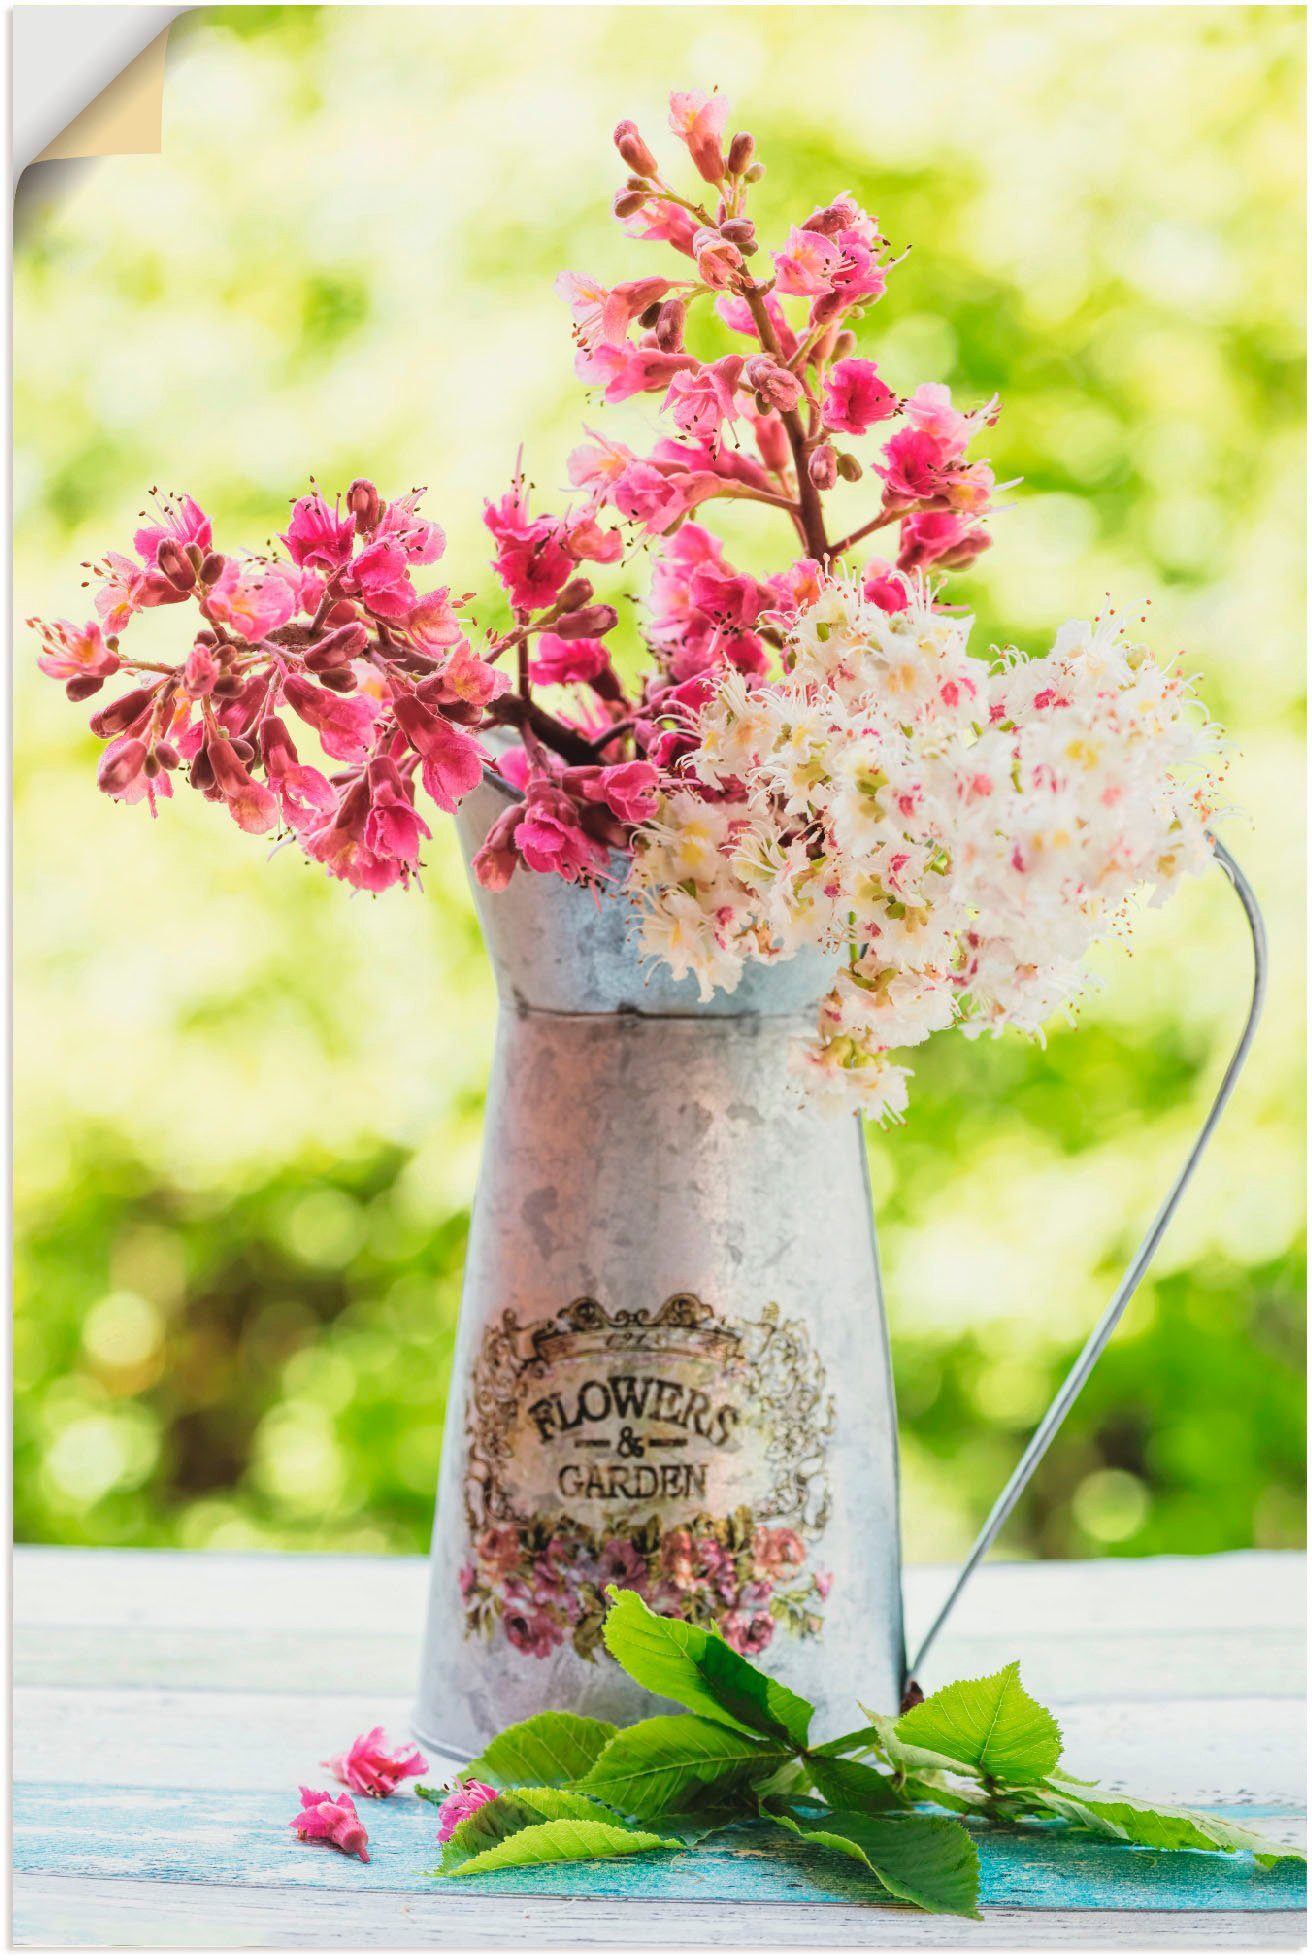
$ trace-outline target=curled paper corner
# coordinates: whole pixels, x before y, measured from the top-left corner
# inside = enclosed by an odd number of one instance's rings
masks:
[[[169,31],[167,27],[64,127],[63,131],[34,158],[35,163],[121,154],[159,153],[162,147],[163,96],[166,52]]]
[[[85,160],[119,154],[159,154],[162,147],[163,95],[168,28],[188,7],[149,5],[20,4],[11,9],[12,171],[16,184],[35,162],[43,167],[32,175],[47,185]]]

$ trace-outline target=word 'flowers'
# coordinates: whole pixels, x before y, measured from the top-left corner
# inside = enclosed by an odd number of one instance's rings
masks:
[[[969,1034],[1010,1025],[1034,1032],[1085,985],[1084,956],[1141,889],[1159,903],[1183,875],[1207,864],[1211,735],[1186,682],[1125,638],[1116,617],[1066,625],[1042,660],[1005,654],[991,667],[967,653],[969,621],[938,609],[922,583],[892,612],[850,581],[829,583],[788,630],[785,678],[758,688],[727,671],[690,716],[678,779],[637,834],[630,886],[642,908],[643,949],[710,991],[735,987],[747,959],[779,960],[811,946],[834,958],[834,977],[803,1059],[816,1084],[888,1117],[905,1108],[907,1072],[888,1057],[957,1022]]]

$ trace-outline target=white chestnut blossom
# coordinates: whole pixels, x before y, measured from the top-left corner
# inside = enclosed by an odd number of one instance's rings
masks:
[[[988,663],[969,654],[970,618],[940,609],[922,582],[897,613],[864,599],[858,582],[834,578],[786,630],[783,678],[763,685],[727,669],[691,720],[695,746],[668,781],[654,816],[637,830],[629,889],[640,905],[642,950],[698,981],[702,997],[736,987],[746,960],[779,961],[808,946],[833,956],[834,978],[799,1060],[812,1086],[888,1119],[905,1109],[907,1072],[888,1057],[956,1023],[969,1035],[1011,1026],[1036,1034],[1089,984],[1084,960],[1093,942],[1121,926],[1136,894],[1157,902],[1208,862],[1216,741],[1188,681],[1127,638],[1116,615],[1062,626],[1048,655],[1029,660],[1011,648]]]

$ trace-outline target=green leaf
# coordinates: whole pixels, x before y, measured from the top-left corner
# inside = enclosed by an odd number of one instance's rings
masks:
[[[936,1751],[903,1741],[899,1736],[897,1718],[879,1716],[859,1705],[871,1719],[872,1729],[878,1740],[878,1746],[887,1760],[900,1770],[919,1769],[932,1775],[945,1772],[972,1778],[978,1774],[974,1767]]]
[[[1155,1849],[1251,1852],[1264,1867],[1287,1861],[1306,1863],[1305,1853],[1234,1822],[1176,1806],[1152,1804],[1087,1787],[1068,1793],[1049,1784],[1044,1789],[1041,1800],[1054,1814],[1102,1835]]]
[[[464,1777],[486,1779],[501,1785],[543,1785],[571,1783],[584,1777],[617,1731],[614,1724],[553,1709],[533,1716],[500,1732],[465,1769]]]
[[[469,1858],[489,1849],[528,1826],[542,1821],[540,1813],[519,1801],[516,1796],[506,1793],[481,1806],[461,1822],[441,1849],[440,1871],[444,1874],[460,1866]]]
[[[881,1731],[877,1726],[869,1725],[850,1732],[812,1750],[812,1756],[839,1757],[874,1750],[882,1747]]]
[[[806,1746],[813,1706],[739,1656],[716,1632],[653,1613],[637,1593],[611,1588],[607,1589],[613,1603],[605,1623],[603,1638],[610,1653],[633,1679],[650,1691],[677,1701],[694,1712],[769,1737],[787,1740],[796,1750]]]
[[[441,1876],[452,1879],[468,1865],[543,1823],[578,1823],[582,1825],[614,1825],[627,1830],[625,1821],[605,1805],[572,1789],[531,1788],[507,1789],[469,1815],[441,1848]],[[480,1862],[479,1871],[494,1870],[494,1866]],[[539,1864],[539,1858],[530,1858],[531,1864]]]
[[[1050,1774],[1056,1766],[1061,1752],[1061,1732],[1051,1713],[1027,1694],[1020,1681],[1019,1664],[1014,1661],[992,1676],[950,1684],[899,1718],[893,1728],[899,1743],[926,1750],[998,1781],[1032,1783]]]
[[[890,1778],[871,1766],[845,1758],[825,1758],[817,1756],[808,1759],[807,1770],[816,1788],[827,1803],[837,1809],[849,1809],[870,1813],[884,1812],[901,1808],[898,1792]]]
[[[693,1714],[653,1717],[617,1733],[579,1788],[624,1812],[644,1820],[701,1808],[708,1803],[722,1802],[756,1778],[771,1774],[791,1753],[783,1744],[771,1743]]]
[[[685,1848],[680,1838],[630,1828],[616,1820],[562,1818],[531,1824],[485,1850],[475,1853],[454,1869],[444,1868],[444,1876],[462,1877],[511,1868],[633,1855],[658,1850],[676,1850]]]
[[[774,1799],[763,1806],[764,1813],[803,1839],[840,1852],[866,1866],[889,1894],[930,1911],[978,1919],[979,1860],[974,1843],[967,1832],[953,1820],[912,1815],[879,1818],[849,1810],[810,1810]]]

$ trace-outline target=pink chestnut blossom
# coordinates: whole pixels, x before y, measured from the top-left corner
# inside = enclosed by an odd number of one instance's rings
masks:
[[[656,810],[659,773],[653,764],[640,759],[602,768],[599,783],[602,798],[614,814],[624,823],[637,824],[652,816]]]
[[[903,412],[912,426],[931,436],[942,445],[945,454],[954,458],[961,456],[976,430],[996,419],[998,397],[994,397],[981,409],[969,414],[953,409],[950,389],[942,384],[923,382],[905,402]]]
[[[482,776],[486,752],[473,737],[439,714],[432,713],[414,694],[402,692],[393,701],[393,712],[408,742],[420,755],[424,788],[439,808],[451,814],[460,800],[476,787]]]
[[[163,522],[157,525],[146,525],[135,531],[133,539],[134,548],[147,566],[158,566],[160,546],[168,540],[185,548],[194,544],[202,553],[210,551],[212,543],[212,527],[209,519],[193,498],[183,494],[175,504],[171,499],[164,499],[158,506]]]
[[[736,420],[735,396],[742,377],[743,356],[730,355],[687,372],[676,373],[671,379],[664,403],[679,428],[692,435],[712,439],[717,436],[723,422]]]
[[[615,344],[602,342],[591,350],[582,350],[576,358],[575,373],[588,385],[601,387],[606,402],[619,403],[641,393],[654,392],[667,385],[675,374],[695,368],[697,364],[691,355],[667,352],[652,345]]]
[[[330,875],[363,890],[381,892],[400,882],[407,885],[412,867],[400,858],[378,856],[365,844],[364,831],[371,809],[368,785],[361,776],[346,789],[333,817],[303,834],[302,843],[308,857],[323,864]]]
[[[474,1778],[457,1786],[446,1799],[439,1809],[437,1840],[442,1843],[448,1842],[460,1824],[496,1797],[497,1792],[490,1786]]]
[[[296,714],[316,730],[325,753],[336,761],[362,762],[369,753],[380,708],[379,701],[364,693],[347,696],[329,692],[300,675],[289,675],[284,684],[285,698]]]
[[[598,639],[565,640],[547,631],[537,636],[534,654],[530,662],[530,679],[540,685],[563,685],[591,682],[609,668],[609,656],[603,642]]]
[[[896,612],[904,609],[910,600],[906,583],[896,575],[890,562],[878,556],[868,561],[864,571],[862,588],[863,596],[886,612]]]
[[[335,1795],[327,1791],[317,1792],[301,1785],[300,1794],[302,1809],[291,1821],[291,1827],[302,1841],[318,1840],[331,1843],[348,1855],[358,1856],[362,1862],[369,1862],[367,1847],[368,1834],[356,1811],[353,1799],[346,1793]]]
[[[609,859],[605,847],[580,826],[578,807],[568,795],[547,782],[531,781],[522,813],[514,831],[514,845],[529,870],[555,872],[570,883],[589,880],[606,871]]]
[[[986,530],[960,513],[950,510],[927,510],[913,513],[904,519],[900,531],[900,547],[897,562],[899,571],[911,572],[938,565],[945,569],[961,569],[991,545],[991,539]]]
[[[673,133],[686,143],[695,167],[706,182],[716,185],[724,178],[726,168],[721,143],[728,111],[727,99],[717,96],[708,97],[700,90],[674,91],[670,97],[669,125]]]
[[[750,627],[755,623],[772,596],[769,589],[747,574],[733,572],[720,561],[698,564],[689,578],[689,597],[694,610],[705,614],[717,624],[730,627]]]
[[[95,595],[95,605],[105,631],[111,634],[121,633],[134,615],[144,604],[143,591],[147,578],[140,565],[120,553],[110,551],[96,568],[105,580]]]
[[[464,628],[450,599],[448,588],[442,588],[419,598],[406,617],[405,628],[407,638],[421,653],[437,656],[458,645],[464,638]]]
[[[624,539],[620,530],[614,527],[602,527],[596,520],[596,504],[568,513],[564,517],[563,540],[566,549],[574,560],[586,560],[596,563],[614,563],[623,555]]]
[[[548,516],[514,526],[491,514],[500,508],[488,505],[485,518],[501,546],[493,566],[516,609],[533,610],[552,604],[574,572],[576,562],[565,547],[560,521]]]
[[[333,810],[336,799],[332,787],[320,771],[300,763],[290,734],[280,717],[269,715],[261,722],[260,737],[267,780],[278,800],[283,819],[298,834],[321,823]]]
[[[441,674],[442,698],[450,704],[453,699],[481,709],[510,688],[509,676],[475,654],[467,641],[462,640],[450,650]]]
[[[570,454],[567,463],[570,481],[573,485],[600,493],[605,491],[622,475],[629,464],[636,460],[634,452],[621,442],[612,441],[589,429],[585,432],[592,438],[591,442],[577,446]]]
[[[27,623],[41,632],[44,648],[37,658],[38,669],[48,676],[63,680],[104,680],[119,670],[119,658],[106,645],[99,624],[90,621],[80,629],[64,619],[43,625],[34,620]]]
[[[210,587],[205,607],[213,620],[253,645],[294,617],[299,605],[298,583],[283,566],[256,559],[242,560],[229,556],[215,584]]]
[[[394,859],[411,869],[415,867],[422,841],[431,837],[431,829],[414,807],[412,786],[401,776],[395,764],[385,757],[376,757],[369,763],[366,774],[370,798],[370,806],[363,833],[365,847],[374,857],[385,860]]]
[[[296,566],[334,572],[348,561],[354,548],[355,528],[353,516],[331,505],[317,491],[294,502],[288,533],[279,534]]]
[[[714,303],[714,311],[730,329],[759,340],[757,321],[745,297],[722,293]],[[775,294],[771,291],[763,301],[764,309],[783,359],[789,361],[797,351],[797,339]]]
[[[277,827],[279,816],[278,798],[268,787],[255,781],[244,766],[230,742],[225,739],[211,736],[206,745],[206,752],[215,783],[227,805],[230,814],[241,829],[253,834],[263,834]]]
[[[392,537],[380,534],[342,568],[339,583],[343,592],[358,598],[369,612],[388,620],[405,620],[416,603],[416,596],[409,574],[409,558],[403,543]]]
[[[440,525],[417,514],[417,504],[423,492],[416,489],[386,504],[372,534],[375,539],[389,539],[401,548],[409,564],[425,565],[436,562],[444,553],[446,545],[445,533]]]
[[[791,229],[780,250],[772,254],[778,275],[776,291],[782,294],[813,297],[829,293],[835,273],[839,270],[842,255],[834,242],[820,234],[796,226]]]
[[[683,207],[654,194],[624,221],[624,229],[629,236],[650,241],[667,243],[687,256],[692,256],[692,240],[696,228],[695,222]]]
[[[824,425],[829,429],[859,436],[874,424],[887,419],[898,412],[898,398],[881,379],[873,362],[864,359],[848,358],[836,362],[825,379]]]
[[[358,1794],[382,1799],[393,1794],[402,1779],[426,1773],[428,1764],[424,1756],[409,1744],[393,1750],[388,1747],[383,1728],[379,1726],[357,1737],[349,1749],[321,1763],[340,1781]]]
[[[590,351],[603,342],[620,345],[626,340],[630,323],[650,305],[665,296],[673,282],[657,278],[630,280],[610,288],[584,275],[565,270],[556,278],[554,290],[569,305],[579,343]]]

